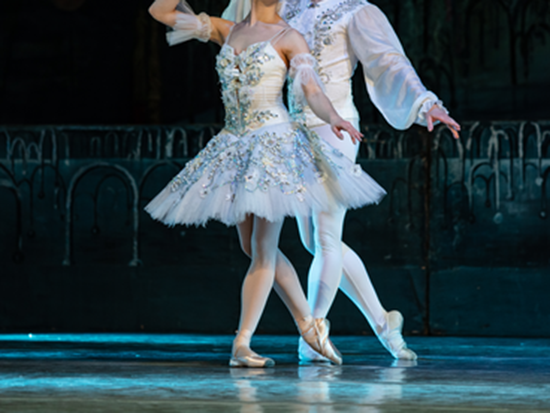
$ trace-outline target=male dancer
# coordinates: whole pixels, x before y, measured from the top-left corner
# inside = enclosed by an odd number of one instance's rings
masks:
[[[319,71],[329,98],[342,117],[358,126],[360,117],[353,103],[351,81],[357,62],[361,62],[369,95],[372,101],[390,124],[397,129],[407,129],[414,123],[425,125],[432,131],[434,122],[439,121],[446,124],[457,139],[460,127],[448,114],[435,94],[426,90],[404,52],[400,42],[385,15],[375,6],[364,0],[287,0],[280,11],[281,16],[304,35],[319,65]],[[382,306],[361,259],[341,239],[345,210],[334,210],[331,219],[320,220],[316,217],[299,222],[302,239],[308,249],[315,257],[308,277],[308,297],[315,317],[325,317],[334,298],[332,285],[336,282],[361,311],[377,335],[380,341],[395,358],[414,360],[418,356],[408,348],[402,336],[403,316],[397,311],[387,312]],[[305,124],[352,159],[356,158],[358,147],[349,141],[337,139],[326,124],[314,115],[309,108],[304,108]],[[300,356],[302,360],[313,360],[321,358],[305,342],[300,341]],[[341,262],[344,276],[340,279],[330,271],[330,261]],[[322,251],[318,246],[319,240],[324,238]]]
[[[369,95],[372,101],[390,124],[397,129],[407,129],[414,123],[426,126],[431,132],[435,122],[442,122],[448,126],[454,137],[458,138],[459,125],[452,119],[435,94],[426,90],[405,54],[397,36],[384,14],[375,6],[364,0],[287,0],[282,2],[280,14],[292,26],[303,34],[319,64],[319,72],[325,86],[327,95],[340,115],[355,126],[359,127],[359,115],[353,103],[351,81],[357,62],[361,62]],[[299,220],[301,238],[308,251],[314,255],[308,278],[308,299],[315,318],[326,316],[335,297],[338,286],[359,308],[386,349],[397,359],[413,360],[417,358],[416,354],[408,348],[402,336],[403,316],[397,311],[387,311],[382,307],[364,265],[358,255],[342,241],[342,229],[346,211],[335,207],[332,211],[320,213],[310,219]],[[356,159],[358,147],[348,139],[340,140],[331,132],[330,127],[306,108],[296,108],[296,113],[309,127],[351,159]],[[248,14],[248,0],[232,0],[224,15],[230,19],[238,21]],[[277,268],[276,290],[286,303],[291,290],[278,280],[284,280],[285,268]],[[324,360],[301,340],[299,348],[300,358],[305,361]]]

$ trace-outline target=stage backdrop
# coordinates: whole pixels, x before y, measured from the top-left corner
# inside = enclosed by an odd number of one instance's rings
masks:
[[[144,205],[174,176],[185,162],[199,150],[216,131],[217,127],[127,127],[7,127],[0,130],[0,331],[164,331],[230,333],[237,327],[240,285],[249,262],[240,250],[236,230],[213,222],[205,228],[168,228],[153,221],[143,210]],[[550,186],[550,122],[466,122],[461,139],[455,142],[442,127],[430,136],[418,128],[401,134],[383,126],[369,125],[359,158],[360,165],[387,189],[388,195],[380,205],[349,212],[344,238],[364,259],[385,307],[401,309],[406,318],[405,331],[410,334],[515,336],[550,336],[550,275],[548,201]],[[340,295],[330,315],[336,333],[370,334],[369,327],[347,299]],[[304,283],[310,258],[300,244],[295,223],[288,219],[282,235],[281,248],[295,264]],[[272,297],[259,330],[268,333],[294,332],[294,324],[278,298]]]
[[[1,0],[0,5],[0,123],[21,124],[116,124],[139,123],[222,123],[223,114],[214,62],[219,46],[195,41],[169,48],[165,40],[165,28],[146,13],[151,0]],[[459,120],[547,119],[549,111],[547,92],[550,87],[550,1],[539,0],[373,0],[388,16],[400,38],[408,55],[428,87],[438,93]],[[359,68],[354,92],[363,120],[370,123],[384,122],[368,100]],[[196,10],[220,16],[228,0],[188,0]]]
[[[0,331],[170,331],[233,332],[237,325],[240,284],[249,262],[240,251],[235,230],[214,223],[205,228],[168,228],[153,223],[141,208],[219,128],[224,116],[214,64],[218,46],[195,41],[169,48],[164,39],[166,29],[146,13],[152,0],[1,0],[0,15]],[[349,212],[344,238],[364,258],[384,305],[404,311],[406,333],[479,335],[550,336],[550,222],[547,218],[550,162],[550,133],[549,116],[550,3],[546,0],[373,0],[388,16],[426,85],[440,96],[465,129],[459,142],[452,141],[446,131],[428,135],[415,128],[405,133],[391,130],[368,100],[359,68],[355,76],[354,93],[364,124],[369,126],[359,161],[390,193],[380,206]],[[330,316],[338,333],[369,333],[370,329],[348,300],[340,296]],[[281,245],[305,279],[310,258],[300,245],[294,221],[285,225]],[[293,332],[293,323],[277,298],[271,300],[260,328],[263,332]],[[220,0],[189,0],[196,10],[219,15],[228,2]]]

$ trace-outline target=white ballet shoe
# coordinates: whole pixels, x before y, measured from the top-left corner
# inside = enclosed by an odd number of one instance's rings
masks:
[[[337,365],[342,365],[342,355],[334,345],[329,338],[330,324],[328,320],[323,318],[313,319],[308,327],[306,327],[305,331],[301,331],[301,335],[304,341],[310,346],[312,351],[317,352],[327,360]]]
[[[391,367],[402,368],[400,369],[416,367],[418,364],[417,360],[397,359],[396,359],[392,361]]]
[[[263,357],[259,355],[246,346],[240,346],[234,351],[229,363],[230,367],[239,367],[260,368],[273,367],[276,363],[270,358]]]
[[[386,323],[377,333],[378,338],[384,347],[391,353],[393,357],[399,360],[415,360],[418,358],[415,352],[407,348],[407,345],[402,335],[404,319],[400,312],[395,310],[387,313],[386,316]]]
[[[300,337],[298,347],[298,354],[300,361],[306,363],[317,362],[321,363],[322,362],[330,363],[330,360],[313,350],[305,341],[302,337]]]

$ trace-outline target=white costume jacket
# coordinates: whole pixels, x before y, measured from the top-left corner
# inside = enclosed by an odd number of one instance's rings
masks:
[[[282,7],[280,14],[290,25],[303,34],[319,64],[319,72],[329,98],[340,115],[347,120],[359,120],[359,115],[353,101],[351,79],[358,62],[362,64],[368,93],[374,105],[378,108],[390,125],[397,129],[406,129],[414,123],[425,125],[425,115],[434,103],[441,103],[436,95],[425,88],[404,51],[398,38],[386,17],[378,7],[364,0],[322,0],[315,4],[308,0],[287,0]],[[307,106],[304,110],[308,127],[316,127],[324,124]]]

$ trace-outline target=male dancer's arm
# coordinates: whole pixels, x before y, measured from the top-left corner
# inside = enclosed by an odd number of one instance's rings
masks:
[[[196,15],[186,1],[174,0],[155,0],[149,9],[150,14],[158,21],[174,29],[173,31],[167,33],[167,40],[170,45],[182,43],[191,39],[197,39],[203,42],[212,41],[221,45],[224,41],[234,23],[223,19],[208,16],[205,12]]]
[[[439,121],[445,123],[457,139],[460,125],[452,119],[436,95],[426,89],[405,53],[401,44],[389,21],[380,9],[372,4],[368,4],[356,12],[350,21],[348,28],[348,36],[353,50],[363,67],[367,89],[371,100],[380,111],[391,126],[401,130],[409,128],[414,122],[428,127],[429,131],[433,130],[433,123]]]

